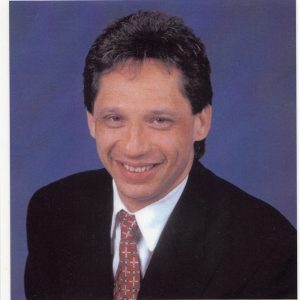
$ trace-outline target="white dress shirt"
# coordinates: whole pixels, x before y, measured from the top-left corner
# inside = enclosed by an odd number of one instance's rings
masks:
[[[163,198],[153,203],[134,213],[130,213],[121,200],[114,181],[113,182],[113,214],[112,219],[111,234],[113,262],[113,271],[115,276],[116,274],[119,262],[120,225],[116,216],[120,210],[124,210],[128,213],[135,216],[141,233],[137,246],[141,265],[141,275],[144,276],[152,256],[154,250],[165,225],[170,215],[178,201],[187,183],[188,175],[180,184]]]

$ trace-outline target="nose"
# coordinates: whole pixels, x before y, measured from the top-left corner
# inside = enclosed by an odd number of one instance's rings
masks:
[[[136,124],[128,126],[127,131],[123,138],[124,143],[123,147],[124,154],[128,156],[130,158],[137,158],[142,156],[146,154],[149,148],[149,140],[146,135],[146,132],[143,127],[139,124]]]

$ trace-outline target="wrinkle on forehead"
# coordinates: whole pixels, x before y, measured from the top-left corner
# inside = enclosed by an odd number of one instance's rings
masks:
[[[133,80],[137,78],[141,72],[142,68],[147,64],[151,64],[157,67],[168,76],[172,75],[172,73],[177,73],[178,78],[179,78],[178,82],[179,86],[178,87],[182,95],[186,97],[184,85],[185,79],[183,74],[181,70],[177,68],[174,64],[167,62],[162,61],[158,59],[152,58],[146,58],[143,60],[138,60],[133,58],[122,61],[108,69],[103,72],[100,76],[99,81],[99,86],[101,89],[101,79],[112,72],[116,72],[121,74],[122,76],[126,76],[129,80]]]
[[[174,70],[176,70],[180,72],[173,64],[161,61],[160,59],[147,58],[143,60],[139,60],[132,58],[124,61],[122,61],[116,64],[102,73],[104,75],[108,74],[112,72],[119,72],[126,75],[130,74],[130,78],[134,79],[141,71],[145,64],[152,64],[164,71],[166,71],[166,74],[170,75]]]

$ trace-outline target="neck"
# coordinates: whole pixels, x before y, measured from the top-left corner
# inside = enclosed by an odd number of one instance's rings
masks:
[[[149,205],[158,201],[164,197],[165,195],[159,198],[149,199],[142,200],[140,199],[132,199],[127,197],[123,195],[119,192],[120,199],[128,210],[130,212],[134,213],[140,210]]]

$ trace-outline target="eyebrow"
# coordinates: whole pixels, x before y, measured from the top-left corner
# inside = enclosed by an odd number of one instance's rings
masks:
[[[150,114],[157,115],[168,115],[176,117],[175,116],[177,115],[176,112],[172,111],[168,109],[163,109],[159,110],[154,110],[150,111]]]
[[[110,107],[108,108],[101,109],[99,110],[94,112],[96,116],[102,116],[103,114],[112,113],[122,114],[123,112],[122,107],[121,109],[118,107]],[[154,109],[156,110],[152,110],[148,112],[147,113],[147,114],[158,115],[165,115],[176,116],[177,114],[177,113],[169,109]]]
[[[117,114],[121,113],[121,110],[118,108],[110,107],[112,108],[107,108],[96,110],[94,111],[94,115],[97,116],[101,116],[108,113],[117,113]]]

